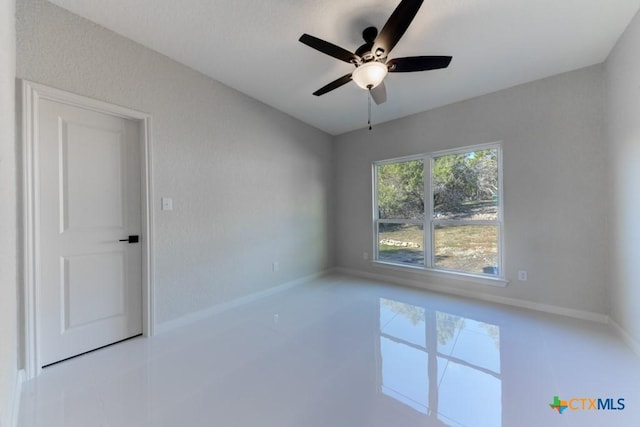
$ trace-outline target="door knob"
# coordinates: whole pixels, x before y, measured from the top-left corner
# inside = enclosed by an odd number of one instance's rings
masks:
[[[123,242],[134,243],[138,243],[139,241],[139,236],[137,235],[131,235],[126,239],[121,239],[118,241]]]

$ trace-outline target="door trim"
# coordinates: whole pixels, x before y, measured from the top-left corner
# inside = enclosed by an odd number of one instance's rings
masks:
[[[27,378],[33,378],[41,372],[38,343],[38,288],[39,266],[37,256],[39,250],[37,191],[38,166],[35,153],[38,131],[38,108],[40,100],[45,99],[99,112],[126,119],[137,121],[140,126],[140,163],[142,191],[141,198],[142,234],[141,238],[142,250],[142,318],[143,336],[154,336],[155,322],[154,307],[153,226],[151,127],[151,116],[146,113],[96,100],[29,81],[21,80],[23,163],[23,200],[22,204],[23,218],[22,240],[23,244],[23,264],[22,269],[24,288],[23,298],[24,308],[24,329],[23,333],[24,365]]]

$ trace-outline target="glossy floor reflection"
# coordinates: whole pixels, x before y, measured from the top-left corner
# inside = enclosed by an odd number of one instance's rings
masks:
[[[640,359],[605,325],[463,299],[342,276],[331,276],[150,339],[139,338],[45,369],[41,376],[24,384],[19,421],[20,427],[159,426],[377,427],[482,426],[637,426],[640,419]],[[556,396],[577,408],[582,399],[624,399],[624,410],[564,410],[562,414],[550,407]]]
[[[502,403],[500,365],[500,326],[391,299],[380,298],[380,351],[381,393],[393,398],[426,415],[433,425],[450,425],[461,426],[478,424],[478,417],[485,425],[501,427]],[[459,401],[465,401],[466,410],[460,411]]]

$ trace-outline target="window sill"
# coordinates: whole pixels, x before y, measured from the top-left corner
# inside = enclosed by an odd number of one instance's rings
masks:
[[[409,271],[436,278],[457,280],[491,286],[500,287],[506,287],[509,283],[509,281],[503,278],[497,277],[491,277],[482,275],[427,268],[421,266],[409,265],[375,260],[370,263],[375,267],[389,269],[399,271]]]

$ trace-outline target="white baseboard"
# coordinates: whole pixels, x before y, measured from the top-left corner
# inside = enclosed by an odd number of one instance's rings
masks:
[[[208,317],[237,307],[257,301],[261,299],[284,291],[311,281],[327,274],[333,270],[326,270],[321,272],[299,278],[265,290],[258,292],[223,303],[212,306],[205,309],[182,316],[156,325],[154,329],[154,334],[161,334],[175,329],[201,320]]]
[[[339,267],[334,270],[344,274],[376,280],[410,287],[423,289],[432,291],[485,301],[487,302],[496,303],[548,313],[566,316],[583,320],[588,320],[605,324],[609,323],[609,318],[607,315],[586,311],[539,303],[518,299],[485,294],[458,288],[449,287],[445,285],[395,277],[353,269]]]
[[[0,427],[16,427],[18,424],[18,419],[22,389],[22,384],[25,379],[25,370],[21,370],[16,373],[15,383],[9,393],[7,401],[7,405],[5,409],[5,413],[0,418]]]
[[[634,353],[640,357],[640,343],[633,338],[626,330],[613,319],[609,316],[609,324],[626,344],[631,348]]]

